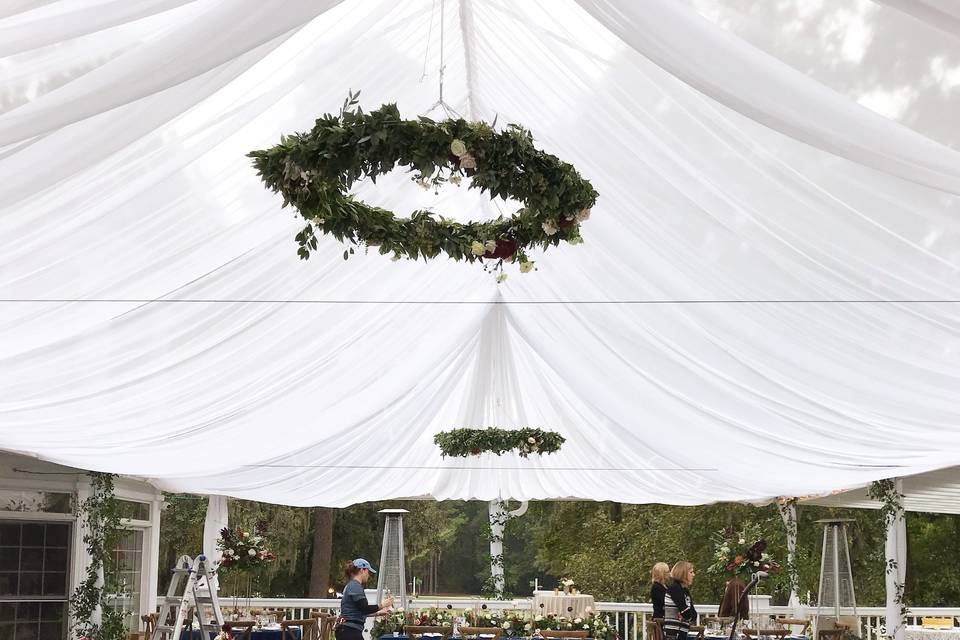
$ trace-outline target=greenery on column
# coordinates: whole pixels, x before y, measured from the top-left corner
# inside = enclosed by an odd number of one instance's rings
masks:
[[[90,495],[78,507],[77,517],[84,531],[83,539],[89,558],[85,577],[75,590],[70,602],[74,625],[73,632],[77,638],[88,638],[92,640],[123,640],[127,634],[123,611],[112,607],[108,593],[101,575],[105,577],[111,573],[112,565],[111,551],[115,548],[121,532],[119,506],[114,494],[113,475],[90,472],[89,476],[90,484]],[[94,620],[98,608],[101,614],[99,623]]]
[[[904,496],[897,491],[895,479],[885,479],[872,482],[868,491],[869,497],[882,503],[880,511],[881,521],[886,529],[894,527],[897,520],[904,516],[903,501]],[[887,621],[887,637],[893,637],[896,629],[906,625],[908,609],[906,605],[904,595],[905,583],[900,581],[897,576],[898,570],[898,564],[895,559],[889,558],[886,564],[886,573],[894,576],[893,582],[895,590],[894,599],[899,608],[900,618],[896,626]]]

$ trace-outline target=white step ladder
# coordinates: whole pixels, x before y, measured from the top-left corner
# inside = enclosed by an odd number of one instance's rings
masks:
[[[185,622],[192,624],[186,618],[188,610],[192,607],[198,619],[203,640],[208,640],[221,632],[224,621],[216,593],[214,572],[206,556],[202,554],[193,559],[188,556],[182,556],[174,569],[167,595],[160,600],[161,605],[156,627],[150,640],[180,640]],[[202,576],[206,586],[205,593],[198,588],[198,581]],[[174,615],[176,609],[175,621],[172,626],[167,624],[170,617]],[[187,580],[182,592],[178,592],[185,576]],[[209,619],[206,608],[212,609],[213,619]]]

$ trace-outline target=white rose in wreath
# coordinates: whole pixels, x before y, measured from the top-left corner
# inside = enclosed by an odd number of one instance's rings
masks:
[[[484,242],[484,247],[486,251],[492,253],[496,251],[497,246],[497,242],[494,240],[488,240]]]
[[[531,444],[536,444],[536,440],[535,438],[531,436],[530,438],[529,436],[527,442]]]
[[[586,208],[581,210],[577,213],[575,217],[578,222],[583,222],[589,219],[591,212],[590,208]]]
[[[484,244],[478,241],[473,241],[471,244],[471,251],[474,255],[479,256],[485,255],[486,250]]]
[[[462,140],[454,139],[450,145],[450,149],[452,154],[458,157],[462,157],[467,154],[467,149],[465,144]]]
[[[530,272],[533,268],[533,262],[526,261],[520,263],[519,269],[521,273],[526,273]],[[533,441],[532,437],[530,440]]]
[[[542,223],[542,228],[544,232],[549,236],[555,235],[559,230],[556,224],[553,220],[549,220]]]
[[[477,169],[477,164],[475,159],[471,154],[466,154],[460,157],[460,167],[464,169]]]
[[[252,557],[252,556],[256,556],[257,554],[256,550],[251,548],[251,549],[248,550],[248,555]]]

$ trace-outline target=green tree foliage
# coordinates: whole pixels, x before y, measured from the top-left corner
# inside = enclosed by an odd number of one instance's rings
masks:
[[[527,514],[507,523],[504,541],[506,591],[520,596],[530,594],[534,577],[546,588],[552,588],[561,577],[570,577],[599,600],[646,601],[649,591],[649,571],[655,561],[691,560],[698,570],[694,593],[699,602],[719,602],[725,579],[705,572],[712,560],[711,532],[749,522],[763,526],[773,557],[786,561],[786,535],[776,507],[733,504],[681,507],[567,501],[532,503]],[[489,575],[488,505],[484,502],[371,502],[336,511],[331,584],[343,587],[342,566],[357,556],[379,563],[384,519],[377,512],[385,508],[405,508],[411,512],[405,519],[408,581],[416,576],[430,594],[478,594]],[[885,534],[877,511],[798,506],[798,562],[801,600],[816,602],[823,532],[816,520],[831,517],[849,518],[849,544],[858,603],[865,606],[884,603],[883,551]],[[948,606],[960,600],[960,574],[953,570],[960,551],[960,517],[911,513],[907,515],[908,541],[907,602],[925,606]],[[310,510],[237,500],[231,502],[231,521],[251,525],[259,518],[270,523],[269,543],[279,558],[257,590],[269,596],[305,597],[309,586],[312,537]],[[161,523],[161,568],[170,567],[180,554],[194,555],[200,546],[206,499],[171,495]],[[786,603],[789,588],[785,572],[765,583],[763,592],[771,594],[775,603]],[[170,575],[161,570],[161,588],[165,588]]]

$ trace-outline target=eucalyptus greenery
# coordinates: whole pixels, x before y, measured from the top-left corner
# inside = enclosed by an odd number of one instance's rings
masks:
[[[90,496],[79,505],[77,516],[84,530],[83,541],[90,559],[84,580],[77,586],[70,600],[71,613],[75,621],[73,631],[76,637],[94,640],[123,640],[128,633],[124,620],[125,612],[113,607],[100,574],[108,576],[112,567],[111,551],[117,544],[121,530],[121,519],[119,505],[114,495],[113,476],[109,474],[90,472],[89,476],[91,489]],[[101,614],[101,622],[95,623],[92,619],[98,607]]]
[[[559,450],[565,439],[559,433],[533,428],[510,430],[496,428],[480,429],[468,429],[464,428],[439,433],[434,436],[434,441],[444,456],[463,457],[489,452],[500,455],[507,451],[516,450],[521,457],[527,457],[531,454],[548,454]]]
[[[248,153],[266,186],[283,197],[283,206],[293,205],[308,223],[296,237],[299,256],[305,260],[318,245],[317,233],[329,234],[352,245],[342,253],[345,260],[354,252],[353,246],[377,247],[381,254],[392,254],[395,259],[432,259],[444,253],[455,261],[490,261],[499,270],[505,260],[517,260],[523,272],[533,269],[525,250],[535,247],[545,248],[564,242],[580,244],[580,223],[587,219],[598,194],[573,166],[535,148],[530,131],[512,123],[499,132],[491,125],[459,119],[436,121],[422,116],[417,120],[402,120],[395,103],[365,113],[358,104],[359,93],[350,93],[338,115],[326,114],[317,119],[312,130],[282,137],[280,145]],[[374,181],[399,165],[409,167],[415,181],[428,190],[444,183],[459,184],[464,177],[470,177],[469,187],[480,189],[491,197],[513,198],[524,204],[512,217],[482,222],[457,222],[428,210],[417,210],[404,219],[385,209],[371,206],[349,194],[350,189],[365,176]]]

